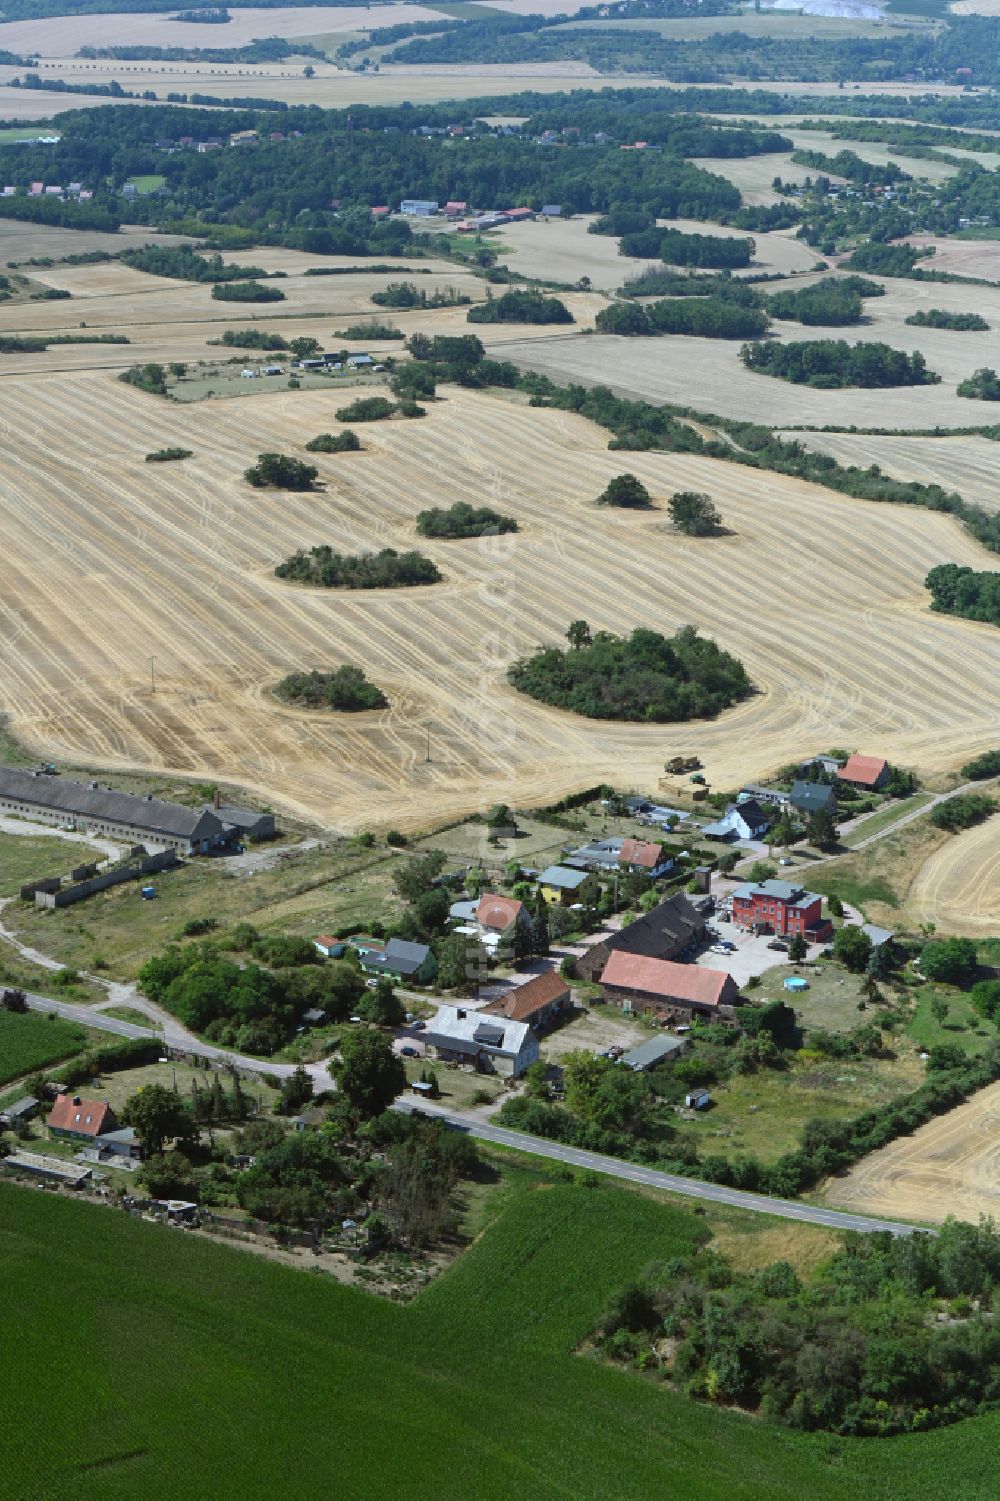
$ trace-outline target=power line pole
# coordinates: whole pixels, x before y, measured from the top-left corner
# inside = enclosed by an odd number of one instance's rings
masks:
[[[426,747],[425,764],[430,763],[431,761],[430,744],[430,725],[428,723],[426,733]]]
[[[155,695],[156,688],[155,681],[155,656],[150,656],[149,660],[150,664],[151,684],[151,693]]]

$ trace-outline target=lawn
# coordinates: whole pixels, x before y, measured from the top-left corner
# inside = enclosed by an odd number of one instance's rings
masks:
[[[933,826],[927,817],[922,817],[888,834],[866,849],[824,863],[813,870],[809,878],[811,888],[826,895],[835,895],[861,910],[867,920],[891,928],[898,926],[900,910],[905,904],[907,894],[924,861],[951,836]]]
[[[894,800],[881,809],[861,821],[856,828],[843,838],[842,843],[850,849],[863,840],[891,826],[901,818],[924,807],[932,800],[933,793],[919,793],[901,800]]]
[[[51,1015],[37,1012],[19,1013],[0,1011],[0,1084],[72,1056],[82,1051],[88,1041],[85,1028]]]
[[[920,1047],[926,1049],[945,1044],[958,1047],[965,1053],[978,1056],[984,1054],[995,1040],[995,1031],[973,1010],[967,993],[952,988],[927,983],[914,990],[915,1009],[906,1029],[907,1036]],[[938,996],[948,1004],[948,1013],[942,1025],[933,1014],[932,1003]]]
[[[17,903],[6,909],[5,922],[26,943],[73,967],[91,969],[100,957],[110,977],[133,979],[147,957],[178,937],[187,921],[213,915],[223,928],[245,920],[263,929],[311,937],[341,925],[369,922],[398,910],[390,875],[397,856],[394,852],[360,849],[344,840],[269,864],[264,850],[261,865],[235,872],[216,859],[198,859],[156,876],[157,901],[143,902],[136,886],[131,883],[103,892],[72,908],[54,912]]]
[[[56,836],[0,833],[0,898],[17,895],[21,886],[31,880],[66,875],[77,866],[106,858],[90,845],[62,839]]]
[[[19,1378],[9,1388],[0,1483],[6,1501],[60,1500],[81,1494],[81,1477],[99,1469],[102,1501],[202,1498],[234,1498],[311,1494],[335,1484],[336,1495],[384,1501],[503,1501],[527,1493],[538,1501],[633,1501],[637,1495],[704,1501],[885,1501],[905,1493],[929,1501],[992,1499],[1000,1414],[975,1419],[938,1432],[891,1440],[846,1440],[795,1434],[691,1402],[644,1379],[573,1355],[612,1291],[649,1262],[687,1254],[703,1220],[619,1189],[556,1186],[519,1193],[459,1261],[410,1304],[401,1306],[64,1196],[0,1185],[0,1339],[18,1351]],[[68,1328],[87,1356],[87,1402],[79,1401],[79,1369],[64,1358]]]
[[[800,1022],[806,1028],[819,1027],[833,1031],[849,1030],[862,1022],[865,1016],[856,1009],[862,997],[859,976],[852,975],[838,963],[823,963],[805,968],[785,965],[763,972],[760,986],[747,994],[756,1002],[780,1000],[793,1007]],[[792,994],[784,989],[783,980],[795,973],[806,979],[810,988],[806,991]]]
[[[408,1082],[419,1080],[422,1072],[433,1071],[437,1077],[441,1093],[441,1104],[456,1110],[466,1110],[483,1101],[476,1101],[474,1097],[481,1092],[499,1102],[504,1093],[504,1084],[500,1079],[457,1067],[451,1067],[431,1059],[418,1058],[412,1059],[403,1059]]]
[[[701,1155],[720,1154],[729,1157],[752,1156],[768,1164],[797,1146],[803,1125],[810,1118],[849,1119],[916,1087],[923,1077],[923,1068],[911,1058],[888,1061],[864,1059],[797,1062],[784,1070],[762,1070],[752,1075],[735,1075],[725,1083],[711,1087],[712,1106],[689,1121],[678,1121],[680,1139],[696,1141]]]

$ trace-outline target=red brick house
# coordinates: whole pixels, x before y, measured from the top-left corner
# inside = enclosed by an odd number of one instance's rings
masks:
[[[784,881],[769,880],[762,883],[742,885],[733,892],[733,921],[737,926],[761,932],[771,932],[784,936],[800,935],[810,942],[826,942],[833,931],[829,920],[822,917],[822,896]]]
[[[867,791],[881,790],[890,777],[890,768],[888,762],[883,758],[854,754],[848,760],[836,773],[838,779]]]
[[[729,974],[694,965],[644,957],[617,950],[611,954],[600,981],[605,1001],[629,1012],[652,1014],[662,1018],[688,1018],[693,1015],[723,1020],[732,1015],[732,1008],[740,999],[738,986]]]

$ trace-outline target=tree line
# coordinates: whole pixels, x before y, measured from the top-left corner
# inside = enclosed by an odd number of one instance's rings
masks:
[[[852,386],[870,388],[920,385],[938,383],[941,377],[928,370],[923,355],[917,350],[911,355],[880,342],[851,345],[844,340],[817,340],[786,343],[757,343],[745,345],[739,352],[746,369],[796,383],[827,389]]]

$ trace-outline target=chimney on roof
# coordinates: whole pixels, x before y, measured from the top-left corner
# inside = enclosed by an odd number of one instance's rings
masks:
[[[72,1102],[74,1106],[79,1106],[82,1102],[81,1097],[77,1095],[73,1095]]]
[[[462,1009],[457,1009],[457,1019],[461,1020],[466,1018],[466,1011]]]
[[[221,808],[221,790],[216,786],[213,797],[213,807],[217,810]]]
[[[96,780],[92,780],[89,784],[89,790],[98,790],[99,785]]]
[[[142,799],[147,802],[152,802],[153,798],[152,794],[147,792]]]

